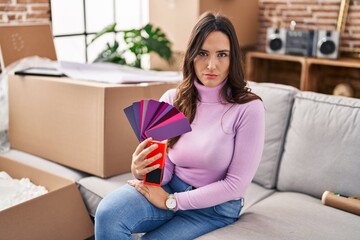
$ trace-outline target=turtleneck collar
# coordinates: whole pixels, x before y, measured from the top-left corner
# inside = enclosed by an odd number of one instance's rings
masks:
[[[222,88],[225,84],[227,80],[228,79],[226,79],[216,87],[207,87],[201,84],[198,79],[194,79],[194,84],[197,89],[199,94],[200,102],[207,103],[213,103],[224,102],[220,94],[220,92]]]

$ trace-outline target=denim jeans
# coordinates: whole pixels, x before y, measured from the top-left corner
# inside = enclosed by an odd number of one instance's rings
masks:
[[[100,203],[97,209],[95,219],[95,240],[128,239],[132,239],[131,234],[138,233],[145,233],[141,239],[154,239],[158,240],[165,239],[179,239],[183,240],[195,238],[211,231],[228,225],[234,222],[239,218],[240,212],[243,206],[243,199],[230,201],[216,206],[202,209],[180,211],[172,212],[174,211],[160,209],[154,206],[141,194],[133,187],[129,185],[125,185],[107,195]],[[181,180],[175,174],[171,181],[163,187],[168,193],[191,191],[192,187]]]

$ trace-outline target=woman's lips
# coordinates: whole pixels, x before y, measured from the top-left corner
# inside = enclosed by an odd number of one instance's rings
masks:
[[[217,77],[217,75],[215,74],[205,74],[206,77],[210,79],[213,79]]]

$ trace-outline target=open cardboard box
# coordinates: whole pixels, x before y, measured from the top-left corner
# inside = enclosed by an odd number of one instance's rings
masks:
[[[101,177],[108,177],[130,171],[132,154],[139,143],[123,111],[124,108],[141,99],[159,99],[165,91],[176,86],[177,83],[114,84],[77,80],[66,78],[9,75],[9,139],[12,148],[33,154],[64,165]]]
[[[13,178],[20,179],[26,177],[30,179],[34,184],[43,186],[48,190],[47,194],[40,196],[6,209],[0,211],[0,238],[5,240],[42,239],[85,239],[92,236],[94,232],[93,228],[93,224],[88,214],[79,192],[74,182],[69,180],[9,159],[4,157],[0,156],[0,171],[5,171]]]
[[[2,23],[0,26],[0,64],[3,68],[3,70],[11,64],[17,61],[26,57],[37,56],[47,58],[53,60],[57,59],[55,47],[50,23],[20,23],[14,24]]]

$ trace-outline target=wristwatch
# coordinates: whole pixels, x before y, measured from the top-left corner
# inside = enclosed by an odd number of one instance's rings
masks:
[[[177,205],[176,199],[174,198],[174,194],[169,194],[169,195],[165,203],[168,210],[170,210],[174,211]]]

